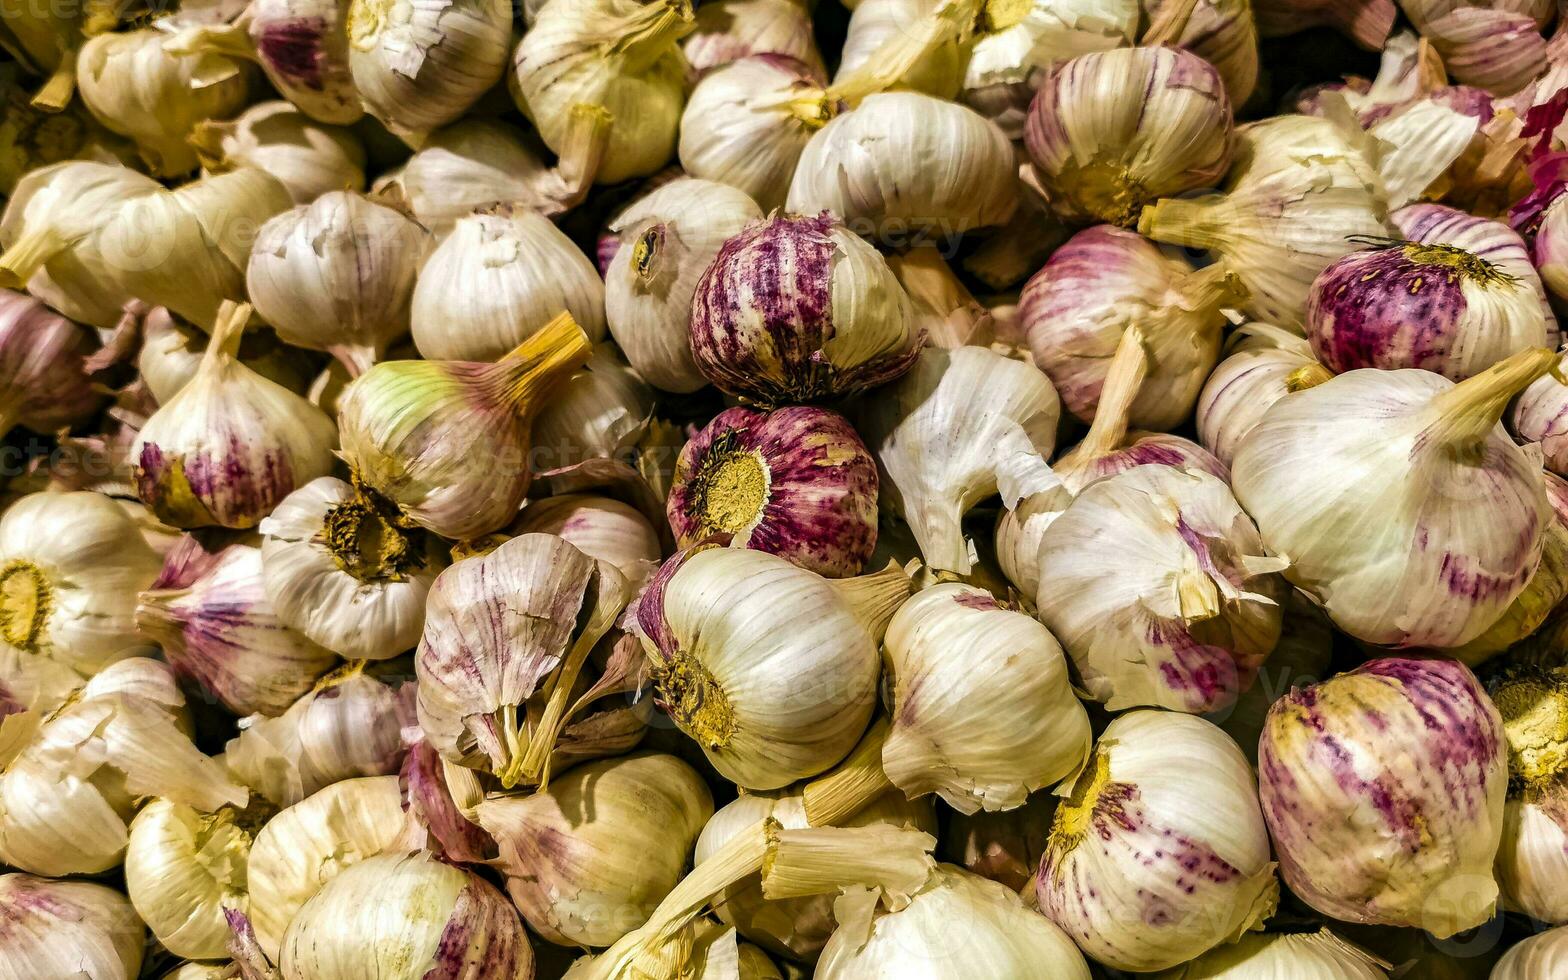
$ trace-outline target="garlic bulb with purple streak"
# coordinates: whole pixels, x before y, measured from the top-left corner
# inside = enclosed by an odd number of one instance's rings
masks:
[[[1221,192],[1194,198],[1165,198],[1143,209],[1137,230],[1154,241],[1211,250],[1226,268],[1237,275],[1249,292],[1239,307],[1253,318],[1299,330],[1312,281],[1334,260],[1356,248],[1356,237],[1387,237],[1391,233],[1382,183],[1369,138],[1353,122],[1287,114],[1237,128],[1235,162]]]
[[[146,421],[131,448],[138,497],[166,524],[186,528],[210,526],[253,527],[295,488],[332,471],[336,434],[331,420],[308,401],[250,370],[236,356],[251,307],[227,303],[195,376]]]
[[[1233,944],[1223,945],[1188,963],[1157,974],[1153,980],[1290,980],[1294,978],[1322,978],[1326,980],[1388,980],[1387,963],[1323,928],[1311,933],[1248,934]]]
[[[815,0],[713,0],[696,8],[694,29],[682,42],[683,53],[692,72],[699,78],[716,69],[752,55],[777,55],[796,59],[822,72],[822,57],[814,38],[811,11]]]
[[[362,190],[365,185],[365,147],[352,130],[316,122],[286,101],[274,100],[255,104],[231,120],[200,122],[188,137],[207,172],[220,173],[246,166],[266,170],[283,183],[295,204],[308,204],[327,191]]]
[[[1549,976],[1568,968],[1568,927],[1560,927],[1526,938],[1510,948],[1497,963],[1491,976],[1491,980],[1534,980],[1539,977]]]
[[[1246,291],[1222,263],[1195,270],[1184,260],[1160,249],[1135,233],[1104,224],[1080,231],[1059,248],[1025,286],[1019,305],[1020,324],[1026,331],[1034,362],[1050,377],[1068,411],[1084,422],[1093,420],[1113,354],[1130,324],[1141,331],[1148,363],[1141,387],[1128,411],[1129,424],[1161,431],[1178,427],[1189,417],[1203,383],[1218,360],[1223,332],[1228,322],[1222,311],[1246,299]]]
[[[1268,324],[1248,323],[1234,331],[1226,346],[1225,356],[1209,375],[1198,398],[1194,417],[1200,443],[1225,465],[1230,466],[1243,439],[1274,403],[1292,392],[1319,384],[1333,375],[1316,360],[1309,341],[1285,329]]]
[[[621,245],[605,274],[604,315],[610,333],[638,374],[656,388],[680,394],[695,391],[708,383],[692,357],[690,335],[692,300],[702,277],[726,241],[763,216],[760,208],[741,190],[707,180],[677,178],[636,201],[609,224],[608,229]],[[774,0],[792,5],[795,0]]]
[[[608,496],[569,493],[530,501],[507,531],[515,536],[539,532],[560,537],[587,556],[614,565],[633,586],[648,578],[656,568],[663,554],[658,532],[648,516],[629,504]]]
[[[725,242],[697,285],[690,314],[690,348],[699,371],[722,391],[765,406],[843,396],[887,383],[908,371],[919,351],[922,337],[913,305],[880,253],[827,211],[815,216],[780,214],[751,225]]]
[[[1142,972],[1169,968],[1261,927],[1278,903],[1278,885],[1253,770],[1231,738],[1204,719],[1175,713],[1141,710],[1121,715],[1105,729],[1090,759],[1057,809],[1036,882],[1040,908],[1095,960],[1114,968]]]
[[[187,535],[168,556],[158,580],[137,596],[136,623],[144,635],[159,643],[171,668],[238,715],[280,715],[338,661],[336,655],[282,623],[264,588],[262,548],[255,536],[209,546]]]
[[[1552,517],[1538,461],[1514,445],[1498,423],[1512,396],[1553,367],[1556,356],[1543,349],[1525,350],[1457,385],[1425,370],[1355,370],[1278,401],[1243,440],[1232,466],[1233,487],[1270,549],[1291,559],[1284,575],[1322,605],[1339,628],[1366,642],[1394,646],[1455,647],[1471,641],[1493,624],[1525,588],[1540,562],[1542,534]]]
[[[1552,375],[1546,375],[1533,382],[1519,395],[1512,408],[1509,420],[1514,433],[1522,441],[1539,446],[1547,469],[1560,475],[1568,473],[1568,388]],[[1561,351],[1559,357],[1559,371],[1564,371]]]
[[[904,603],[893,616],[884,640],[883,656],[891,686],[891,728],[882,751],[882,766],[892,783],[912,798],[933,792],[958,812],[1008,810],[1022,805],[1030,792],[1055,784],[1081,769],[1092,743],[1088,717],[1072,691],[1065,653],[1044,626],[1025,614],[1000,607],[989,591],[953,582],[924,589]],[[976,711],[1007,717],[1008,726],[975,725]]]
[[[633,451],[653,418],[655,392],[624,360],[613,343],[597,344],[586,365],[571,376],[543,407],[534,420],[532,431],[534,466],[543,472],[598,459],[624,459]]]
[[[1500,714],[1507,753],[1509,788],[1503,812],[1501,841],[1495,867],[1504,907],[1552,925],[1568,924],[1568,668],[1521,663],[1507,667],[1489,686],[1491,699]]]
[[[0,973],[37,980],[70,980],[88,975],[96,980],[137,980],[144,953],[145,928],[125,896],[101,884],[79,881],[59,881],[18,873],[0,875],[0,940]]]
[[[0,438],[19,424],[37,433],[50,433],[88,420],[104,402],[104,395],[95,386],[84,361],[95,349],[92,336],[81,326],[52,311],[39,300],[22,292],[0,289]]]
[[[329,976],[335,980],[530,980],[534,974],[534,956],[530,941],[517,911],[495,886],[471,871],[442,861],[428,851],[387,853],[370,857],[335,877],[301,907],[284,936],[279,963],[282,980],[312,980]]]
[[[1422,928],[1440,940],[1491,919],[1499,892],[1491,870],[1502,828],[1508,774],[1502,721],[1469,669],[1452,660],[1387,657],[1281,698],[1271,710],[1258,748],[1261,799],[1285,881],[1300,899],[1324,914],[1353,922]]]
[[[673,756],[644,753],[579,765],[553,780],[547,789],[525,795],[493,795],[478,804],[473,817],[500,845],[499,869],[506,875],[508,892],[534,931],[559,945],[608,946],[642,924],[686,871],[693,845],[714,810],[711,795],[695,769]]]
[[[1332,27],[1368,51],[1381,51],[1399,12],[1394,0],[1256,0],[1254,7],[1259,34],[1266,38],[1288,35],[1317,26]]]
[[[878,475],[875,461],[846,418],[825,409],[796,406],[765,413],[739,407],[722,412],[688,442],[678,458],[667,504],[667,515],[680,547],[689,547],[717,533],[732,535],[730,545],[776,554],[808,570],[833,578],[859,574],[870,558],[876,544]]]
[[[1202,58],[1216,69],[1224,82],[1232,107],[1240,107],[1246,104],[1256,88],[1259,72],[1258,32],[1254,14],[1254,5],[1248,0],[1199,0],[1189,11],[1171,0],[1141,0],[1141,6],[1150,26],[1141,41],[1147,45],[1158,41],[1188,50]],[[1156,36],[1155,28],[1162,28]]]
[[[1443,205],[1420,203],[1393,213],[1392,219],[1404,238],[1342,257],[1314,280],[1306,312],[1306,331],[1318,359],[1336,374],[1360,368],[1422,368],[1458,382],[1523,349],[1547,345],[1548,317],[1544,293],[1521,238],[1501,222],[1477,218]]]
[[[1541,75],[1549,66],[1547,41],[1539,31],[1553,20],[1554,6],[1549,0],[1513,0],[1504,4],[1480,0],[1401,0],[1402,6],[1415,28],[1429,40],[1448,71],[1461,83],[1480,87],[1500,96],[1513,94]]]
[[[1066,220],[1134,226],[1143,207],[1159,198],[1216,186],[1229,168],[1233,149],[1231,104],[1218,72],[1200,57],[1177,47],[1134,47],[1080,55],[1050,70],[1033,100],[1024,137],[1037,176],[1054,210]]]

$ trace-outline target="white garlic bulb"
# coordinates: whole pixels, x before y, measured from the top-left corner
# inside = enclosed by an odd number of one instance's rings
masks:
[[[1209,721],[1180,713],[1140,710],[1119,716],[1104,730],[1093,756],[1056,812],[1037,883],[1040,908],[1097,961],[1119,969],[1141,972],[1168,968],[1258,928],[1275,910],[1279,889],[1253,770],[1235,743]]]
[[[590,259],[548,219],[520,207],[504,205],[479,211],[458,220],[451,231],[431,253],[420,272],[411,300],[412,338],[421,355],[427,359],[493,361],[506,354],[565,310],[570,313],[593,343],[605,337],[604,285]]]
[[[1317,360],[1307,339],[1282,328],[1260,323],[1248,323],[1235,330],[1227,344],[1225,356],[1206,379],[1195,409],[1195,423],[1200,443],[1222,462],[1230,466],[1242,441],[1274,403],[1294,391],[1310,387],[1333,376]]]
[[[352,130],[316,122],[288,102],[277,100],[254,104],[232,120],[200,122],[189,138],[208,172],[222,172],[244,166],[265,170],[281,181],[296,204],[307,204],[328,191],[361,191],[365,184],[365,149]]]
[[[742,58],[760,54],[793,58],[821,72],[822,59],[814,37],[811,15],[815,0],[713,0],[696,8],[694,29],[682,42],[682,50],[691,69],[699,77]]]
[[[609,224],[609,230],[621,244],[605,275],[604,312],[608,329],[634,369],[648,384],[665,391],[688,394],[708,384],[692,357],[689,334],[692,300],[700,280],[725,242],[763,214],[760,208],[742,191],[707,180],[684,178],[668,182],[634,203]]]
[[[1525,939],[1510,947],[1493,969],[1489,980],[1535,980],[1553,975],[1568,967],[1568,927],[1559,927]]]
[[[137,980],[144,953],[145,929],[125,896],[100,884],[78,881],[59,881],[17,873],[0,875],[0,919],[6,922],[6,942],[0,944],[0,974],[32,980],[74,980],[83,976],[96,980]]]
[[[597,344],[586,365],[564,382],[534,419],[531,448],[533,462],[543,472],[593,459],[621,459],[633,448],[645,431],[653,415],[654,392],[642,378],[623,361],[612,343]]]
[[[1325,928],[1313,933],[1247,934],[1234,943],[1220,946],[1187,964],[1156,974],[1154,980],[1261,980],[1265,978],[1318,977],[1334,980],[1387,980],[1386,964],[1369,953],[1347,942]]]

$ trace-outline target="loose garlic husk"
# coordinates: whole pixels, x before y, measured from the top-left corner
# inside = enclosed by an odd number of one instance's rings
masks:
[[[197,169],[198,155],[186,139],[198,122],[231,116],[247,104],[249,67],[222,55],[186,58],[167,53],[163,46],[168,35],[155,28],[147,27],[128,32],[99,34],[83,45],[77,60],[78,89],[85,105],[105,128],[133,139],[150,172],[159,177],[179,176]]]
[[[1271,710],[1259,747],[1260,795],[1285,881],[1299,898],[1324,914],[1354,922],[1422,928],[1440,940],[1490,920],[1499,894],[1491,869],[1502,829],[1508,771],[1501,718],[1469,670],[1452,660],[1387,657],[1281,698]],[[1383,747],[1395,738],[1402,749],[1390,755]]]
[[[1306,313],[1306,331],[1317,357],[1335,374],[1359,368],[1422,368],[1459,382],[1526,348],[1546,346],[1549,314],[1544,293],[1521,238],[1500,222],[1478,218],[1443,205],[1420,203],[1394,213],[1392,219],[1404,237],[1380,248],[1350,254],[1334,262],[1314,281]]]
[[[1137,231],[1155,241],[1212,250],[1250,292],[1239,307],[1253,318],[1299,330],[1312,280],[1336,259],[1355,249],[1358,237],[1386,238],[1391,234],[1384,191],[1366,135],[1349,122],[1288,114],[1237,128],[1235,162],[1222,192],[1189,199],[1165,198],[1143,209]]]
[[[1272,551],[1290,557],[1286,577],[1322,605],[1339,628],[1370,644],[1454,648],[1472,640],[1494,623],[1525,588],[1540,561],[1542,535],[1552,517],[1538,462],[1516,446],[1497,423],[1512,397],[1556,363],[1551,351],[1526,350],[1457,385],[1429,372],[1360,370],[1339,376],[1277,402],[1243,440],[1232,467],[1234,489]]]
[[[1319,977],[1334,980],[1387,980],[1386,963],[1324,928],[1312,933],[1248,934],[1232,944],[1220,946],[1185,965],[1158,974],[1151,980],[1259,980],[1269,978]]]
[[[1325,381],[1333,375],[1317,361],[1307,340],[1283,328],[1261,323],[1248,323],[1234,331],[1226,347],[1225,356],[1209,375],[1201,391],[1195,408],[1195,422],[1200,443],[1225,465],[1230,466],[1242,441],[1273,404],[1290,393]]]
[[[759,55],[785,56],[800,61],[820,72],[824,65],[814,37],[811,15],[815,0],[715,0],[696,8],[694,29],[682,42],[682,49],[691,71],[698,77],[743,58]]]
[[[1036,885],[1041,909],[1098,962],[1129,971],[1164,970],[1256,929],[1275,911],[1279,889],[1253,770],[1235,742],[1208,721],[1176,713],[1140,710],[1117,717],[1105,730],[1089,762],[1057,809]]]
[[[674,756],[646,753],[583,764],[556,777],[546,790],[524,796],[493,795],[477,805],[474,818],[500,845],[499,869],[506,875],[508,891],[532,929],[547,940],[561,945],[608,946],[642,924],[685,872],[696,837],[713,813],[712,797],[696,771]]]
[[[765,552],[713,547],[683,553],[667,561],[641,598],[636,617],[659,702],[679,727],[700,744],[706,757],[723,776],[748,789],[770,790],[822,772],[841,760],[860,738],[872,713],[879,667],[876,653],[877,627],[908,594],[908,578],[895,570],[857,579],[828,580]]]
[[[675,466],[674,480],[667,502],[667,516],[679,547],[690,547],[718,532],[732,535],[730,545],[779,555],[804,568],[832,578],[859,574],[871,557],[877,540],[877,465],[847,419],[826,409],[798,406],[763,413],[737,406],[719,414],[684,446]]]
[[[1568,797],[1568,669],[1521,665],[1506,670],[1490,689],[1491,700],[1500,714],[1508,758],[1509,789],[1503,812],[1501,841],[1495,867],[1504,907],[1553,925],[1568,923]]]
[[[545,143],[570,166],[581,169],[597,183],[610,184],[655,173],[673,157],[685,93],[687,65],[677,42],[695,27],[690,0],[657,0],[645,4],[630,0],[580,0],[574,3],[546,3],[517,46],[510,83],[518,108],[534,123]]]
[[[84,677],[61,662],[7,645],[0,645],[0,720],[0,760],[9,760],[31,737],[38,720],[49,715],[85,684]]]
[[[36,733],[0,771],[0,861],[23,870],[53,876],[100,873],[118,867],[126,851],[128,824],[146,798],[159,795],[210,813],[225,805],[245,806],[248,791],[228,778],[220,762],[201,753],[189,740],[183,700],[167,667],[154,661],[131,659],[107,667],[86,684],[77,697],[41,721]]]
[[[89,976],[95,980],[137,980],[144,953],[145,929],[128,900],[122,894],[102,885],[83,881],[59,881],[18,873],[0,875],[0,918],[6,922],[7,942],[0,944],[0,973],[29,980],[70,980]]]
[[[1383,49],[1399,10],[1394,0],[1257,0],[1255,11],[1259,34],[1265,38],[1288,35],[1317,26],[1331,27],[1369,51],[1379,51]]]
[[[115,661],[149,652],[151,647],[134,626],[136,594],[157,579],[162,560],[143,539],[139,526],[111,498],[92,492],[33,493],[9,505],[0,518],[0,637],[8,648],[53,659],[90,676]]]
[[[277,100],[254,104],[232,120],[199,122],[189,138],[207,172],[219,173],[246,166],[265,170],[283,182],[295,204],[307,204],[328,191],[361,190],[365,187],[365,153],[363,145],[351,130],[318,123],[286,101]]]
[[[138,495],[165,524],[185,528],[215,525],[237,528],[253,527],[291,491],[331,470],[336,434],[330,418],[303,398],[250,370],[237,359],[237,351],[251,308],[227,305],[195,377],[148,419],[131,447]]]
[[[559,312],[568,311],[595,344],[605,338],[604,285],[588,257],[546,217],[516,206],[499,205],[459,219],[425,262],[413,291],[411,306],[413,340],[422,357],[434,360],[488,361],[497,359],[545,327]]]
[[[922,338],[914,306],[879,252],[825,210],[817,216],[778,214],[750,226],[724,243],[697,286],[691,311],[690,345],[698,370],[721,390],[761,405],[819,400],[874,388],[906,373],[918,354]]]
[[[953,582],[922,590],[901,606],[889,624],[882,651],[891,688],[892,727],[883,746],[882,763],[888,778],[910,798],[934,792],[958,812],[1005,810],[1021,806],[1030,793],[1076,773],[1086,761],[1092,740],[1087,715],[1073,692],[1063,651],[1044,626],[1025,614],[1001,608],[988,591]],[[985,712],[1008,718],[1006,729],[976,733],[970,712],[983,704]]]
[[[743,192],[709,180],[675,179],[635,202],[610,223],[609,230],[621,244],[604,277],[604,312],[609,331],[639,375],[656,388],[675,393],[690,393],[708,384],[692,357],[689,328],[693,296],[703,275],[726,241],[763,216],[758,206]]]
[[[1141,0],[1141,6],[1151,28],[1144,36],[1142,43],[1153,44],[1154,26],[1170,21],[1170,26],[1158,36],[1163,42],[1191,51],[1212,65],[1223,79],[1232,108],[1244,106],[1256,88],[1259,72],[1258,32],[1253,4],[1247,0],[1199,0],[1178,25],[1171,19],[1182,12],[1182,4],[1164,0]]]
[[[155,307],[143,313],[126,314],[139,316],[142,343],[135,362],[140,377],[157,404],[165,404],[196,375],[211,339],[207,333],[176,318],[164,307]],[[272,331],[252,328],[241,335],[240,360],[259,375],[293,392],[304,393],[316,364],[279,342]]]
[[[104,395],[96,389],[84,362],[94,349],[93,338],[84,328],[55,313],[33,296],[9,290],[0,290],[0,438],[20,424],[36,433],[50,433],[87,421],[103,403]]]
[[[442,975],[458,980],[529,980],[534,976],[534,958],[530,941],[517,912],[496,887],[472,871],[444,862],[424,851],[412,853],[387,853],[370,857],[336,876],[300,908],[284,937],[279,964],[282,980],[314,980],[325,976],[349,980],[413,980]]]
[[[1568,927],[1560,927],[1524,939],[1508,949],[1494,967],[1490,980],[1534,980],[1552,975],[1568,967]]]
[[[588,359],[591,348],[587,337],[569,314],[563,313],[494,364],[459,361],[394,361],[377,364],[347,387],[338,404],[338,422],[345,460],[361,481],[397,506],[416,523],[442,536],[461,540],[489,533],[509,523],[521,505],[530,482],[528,425],[542,400]]]
[[[549,471],[597,459],[621,459],[634,449],[652,420],[655,396],[653,390],[624,362],[614,344],[598,343],[585,366],[564,383],[535,418],[532,431],[533,454],[538,470]]]
[[[1025,137],[1035,172],[1054,210],[1066,220],[1134,226],[1143,207],[1160,198],[1215,186],[1230,167],[1233,146],[1231,105],[1218,72],[1194,53],[1171,47],[1134,47],[1081,55],[1055,67],[1044,79],[1031,107]]]
[[[1130,410],[1130,424],[1163,432],[1181,425],[1191,414],[1203,383],[1217,362],[1227,320],[1222,311],[1246,299],[1246,291],[1222,263],[1195,270],[1184,259],[1167,254],[1137,234],[1110,226],[1097,226],[1077,233],[1056,251],[1025,287],[1018,310],[1035,364],[1049,376],[1069,413],[1086,422],[1093,419],[1113,353],[1129,324],[1141,331],[1148,360],[1145,379]]]
[[[697,919],[689,929],[681,933],[679,951],[668,960],[679,960],[676,968],[688,971],[682,974],[709,980],[785,980],[785,976],[760,948],[739,941],[736,931],[707,919]],[[584,955],[575,960],[562,976],[564,980],[576,980],[593,976],[595,955]],[[670,969],[662,965],[667,960],[661,957],[659,969]],[[800,975],[797,970],[789,975],[795,977]]]
[[[433,3],[417,3],[412,0],[351,0],[347,23],[349,69],[366,111],[384,124],[389,131],[417,146],[429,132],[457,120],[502,77],[511,42],[512,14],[510,5],[499,0],[439,0]]]
[[[1061,403],[1048,378],[1033,366],[979,347],[961,347],[950,351],[928,348],[921,352],[912,371],[888,390],[869,396],[860,407],[856,425],[877,457],[882,471],[881,493],[910,526],[927,566],[967,575],[974,563],[961,523],[966,511],[999,491],[1007,507],[1058,483],[1045,461],[1054,448]]]
[[[415,281],[433,242],[430,233],[400,211],[349,190],[335,190],[313,197],[314,201],[273,217],[259,229],[247,265],[247,290],[257,310],[288,344],[333,353],[355,376],[383,357],[387,348],[408,334]]]
[[[836,117],[814,135],[801,154],[786,200],[787,210],[800,213],[834,212],[853,231],[892,244],[948,239],[977,228],[1003,224],[1013,215],[1019,196],[1012,146],[998,126],[965,106],[913,92],[871,94],[853,110]]]
[[[1072,656],[1087,691],[1113,711],[1137,705],[1155,705],[1179,711],[1204,712],[1228,706],[1248,687],[1279,638],[1286,585],[1276,574],[1286,561],[1268,556],[1256,529],[1222,480],[1203,472],[1146,464],[1089,485],[1045,531],[1039,544],[1039,616]]]

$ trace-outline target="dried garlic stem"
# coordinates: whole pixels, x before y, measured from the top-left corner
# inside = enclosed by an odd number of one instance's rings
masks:
[[[514,406],[520,418],[531,418],[538,409],[540,400],[558,385],[564,383],[576,369],[587,363],[593,348],[586,335],[570,313],[563,312],[494,364],[492,382],[499,399]]]
[[[1292,393],[1312,388],[1333,378],[1333,373],[1320,363],[1315,361],[1296,369],[1288,374],[1284,383],[1287,390]]]
[[[75,90],[76,82],[76,51],[72,49],[63,53],[59,65],[31,101],[31,107],[47,112],[58,112],[63,110],[70,102]]]
[[[967,39],[980,14],[982,0],[948,0],[917,25],[897,32],[874,52],[864,65],[828,88],[826,92],[829,103],[841,101],[854,105],[867,96],[884,91],[896,84],[913,68],[944,44]]]
[[[1517,353],[1434,397],[1424,416],[1424,435],[1428,440],[1460,452],[1478,449],[1497,425],[1512,398],[1532,382],[1555,369],[1557,353],[1544,348],[1531,348]]]
[[[854,815],[879,796],[895,787],[884,771],[881,760],[883,745],[890,730],[888,718],[880,717],[873,724],[854,751],[832,772],[809,783],[803,791],[804,808],[809,824],[815,827],[834,825]]]
[[[1106,455],[1120,448],[1124,442],[1129,428],[1129,414],[1148,372],[1149,360],[1142,332],[1134,325],[1123,331],[1102,387],[1090,429],[1074,452],[1077,458],[1091,459]]]
[[[899,907],[925,884],[936,867],[931,854],[937,841],[919,829],[879,823],[857,828],[815,828],[787,830],[770,821],[769,844],[763,860],[762,888],[765,898],[782,899],[834,893],[849,885],[873,886],[889,897],[890,907]]]
[[[880,642],[894,613],[913,592],[910,575],[894,561],[890,560],[888,565],[880,571],[843,579],[834,579],[828,581],[848,603],[876,642]]]

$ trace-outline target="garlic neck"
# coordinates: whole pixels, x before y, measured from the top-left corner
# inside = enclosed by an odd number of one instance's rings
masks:
[[[1137,231],[1145,237],[1156,241],[1209,250],[1219,247],[1225,240],[1221,230],[1225,221],[1220,211],[1223,204],[1222,198],[1217,202],[1211,198],[1186,199],[1164,198],[1144,207],[1137,219]]]
[[[1182,278],[1178,284],[1178,289],[1185,298],[1185,307],[1191,311],[1207,316],[1225,307],[1233,306],[1246,298],[1248,292],[1237,277],[1226,269],[1222,263],[1214,263],[1202,269],[1197,270]],[[1222,325],[1215,324],[1216,331]]]
[[[587,363],[592,352],[592,346],[586,335],[569,313],[563,312],[491,367],[481,381],[501,403],[511,406],[521,419],[531,419],[539,407],[541,400],[579,368]]]
[[[25,559],[17,558],[0,567],[0,637],[10,646],[33,653],[40,647],[44,627],[52,608],[53,589],[43,571],[35,564]]]
[[[1061,869],[1064,858],[1080,844],[1097,826],[1107,822],[1127,823],[1126,805],[1137,792],[1132,786],[1111,781],[1109,757],[1103,745],[1098,747],[1074,783],[1071,795],[1058,806],[1047,842],[1045,863]]]
[[[678,649],[654,658],[650,669],[662,706],[688,735],[707,748],[716,750],[728,745],[735,732],[736,724],[733,708],[722,687],[703,664],[684,650]]]
[[[239,349],[252,311],[250,304],[224,301],[220,307],[209,341],[204,353],[201,369],[209,369],[216,364],[237,362]]]
[[[71,243],[54,227],[28,228],[0,255],[0,287],[20,290],[24,290],[31,279],[46,263],[69,247]]]
[[[764,891],[768,898],[783,899],[838,893],[842,887],[859,885],[873,888],[890,897],[907,898],[923,888],[937,868],[931,854],[936,840],[919,829],[880,823],[854,828],[819,828],[785,829],[773,820],[767,824],[768,846],[763,859],[762,877]]]
[[[562,212],[568,211],[579,204],[587,195],[599,170],[608,146],[613,120],[609,112],[601,106],[586,103],[574,105],[569,111],[567,133],[555,171],[561,187],[551,203]]]
[[[1113,453],[1125,444],[1129,425],[1129,415],[1150,367],[1142,332],[1135,325],[1124,330],[1104,381],[1089,431],[1070,455],[1073,461],[1081,463]]]
[[[690,0],[653,0],[618,24],[613,30],[616,38],[609,48],[612,54],[621,58],[625,69],[632,74],[639,74],[646,71],[661,58],[675,51],[676,42],[696,27]]]
[[[166,647],[179,640],[183,633],[185,618],[173,607],[176,602],[190,594],[190,589],[159,589],[142,591],[138,596],[134,617],[135,626],[142,635]]]
[[[30,102],[31,107],[48,112],[60,112],[70,103],[76,87],[76,75],[77,49],[70,49],[62,54],[60,63],[45,83],[33,97]]]
[[[866,626],[874,641],[880,643],[895,612],[912,594],[913,588],[911,579],[907,572],[891,559],[887,566],[879,571],[849,578],[828,580],[838,593],[848,603],[858,619]]]
[[[413,537],[415,531],[406,517],[390,502],[367,487],[357,487],[353,497],[330,508],[324,517],[320,537],[338,568],[362,582],[402,582],[409,572],[421,564]]]
[[[918,23],[895,33],[872,53],[864,64],[827,89],[830,101],[843,101],[853,105],[870,95],[884,91],[901,81],[909,72],[944,45],[969,40],[982,10],[982,0],[947,0]]]
[[[875,720],[852,752],[831,772],[808,783],[802,793],[804,811],[810,826],[836,825],[858,813],[880,796],[895,788],[882,765],[882,753],[892,724],[883,716]]]
[[[246,13],[233,23],[200,25],[180,30],[163,43],[163,50],[171,54],[181,56],[220,55],[255,62],[260,60],[256,46],[249,33],[249,12],[248,7]]]
[[[1512,398],[1535,380],[1555,369],[1557,356],[1555,352],[1542,348],[1531,348],[1517,353],[1434,397],[1421,415],[1423,440],[1458,451],[1478,449],[1497,425]]]
[[[236,124],[228,121],[207,120],[197,124],[187,136],[187,140],[195,151],[202,167],[213,173],[223,173],[233,169],[232,162],[228,159],[223,144],[224,140],[236,130]]]

